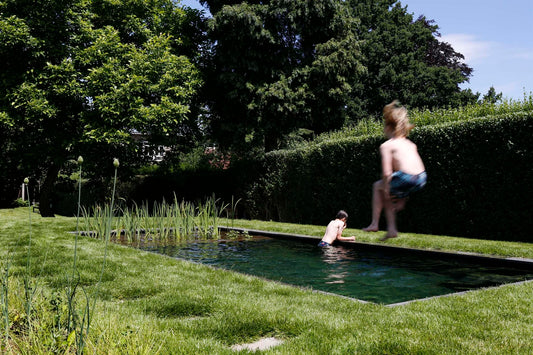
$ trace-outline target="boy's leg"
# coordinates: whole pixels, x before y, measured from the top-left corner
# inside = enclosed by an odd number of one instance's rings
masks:
[[[372,232],[377,232],[379,228],[379,221],[381,213],[384,203],[384,198],[382,188],[383,190],[383,183],[381,179],[373,184],[372,207],[372,219],[371,224],[367,227],[362,229],[363,231]]]
[[[387,234],[380,240],[385,240],[391,238],[396,238],[398,234],[396,223],[396,211],[393,203],[389,200],[390,201],[385,201],[385,214],[387,222]]]
[[[404,209],[408,198],[397,198],[392,200],[393,204],[393,207],[396,212],[402,211]]]

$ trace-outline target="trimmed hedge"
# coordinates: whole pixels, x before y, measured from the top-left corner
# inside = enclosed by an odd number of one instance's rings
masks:
[[[533,186],[533,142],[531,138],[533,130],[533,112],[519,112],[497,117],[488,117],[419,128],[414,130],[410,137],[416,144],[425,163],[428,175],[428,183],[425,188],[411,197],[406,209],[398,215],[399,231],[492,239],[526,241],[533,241]],[[271,152],[258,164],[261,168],[245,188],[247,210],[251,218],[288,222],[326,225],[340,208],[349,212],[349,226],[353,228],[365,227],[371,221],[371,186],[381,176],[378,147],[385,139],[380,136],[365,137],[351,137],[304,147],[299,149]]]

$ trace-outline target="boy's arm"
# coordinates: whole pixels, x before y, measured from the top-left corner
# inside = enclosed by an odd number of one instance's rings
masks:
[[[341,241],[355,241],[355,236],[347,237],[337,236],[337,239]]]
[[[381,145],[380,150],[382,170],[383,192],[388,196],[390,189],[390,183],[392,176],[393,171],[392,156],[392,149],[389,144],[385,143]]]
[[[342,241],[355,241],[355,237],[354,236],[350,237],[342,237],[342,233],[345,228],[346,228],[346,224],[344,224],[338,228],[338,230],[337,234],[336,239]]]

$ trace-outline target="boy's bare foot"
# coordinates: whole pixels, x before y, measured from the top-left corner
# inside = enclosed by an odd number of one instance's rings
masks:
[[[372,225],[371,225],[367,227],[362,229],[363,231],[368,232],[376,232],[378,231],[378,227],[376,227]]]
[[[385,241],[392,238],[396,238],[397,236],[397,234],[389,234],[387,233],[384,237],[380,238],[380,241]]]

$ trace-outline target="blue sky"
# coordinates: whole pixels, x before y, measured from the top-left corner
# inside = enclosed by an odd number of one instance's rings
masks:
[[[533,88],[533,0],[405,0],[401,3],[407,6],[407,11],[414,14],[416,19],[422,13],[426,18],[435,20],[441,34],[441,40],[450,43],[455,50],[465,56],[465,61],[474,71],[469,83],[461,86],[483,94],[492,86],[505,97],[517,100],[523,99],[525,93],[530,94]]]
[[[461,88],[469,88],[484,95],[488,90],[492,86],[506,98],[517,100],[523,99],[525,92],[528,96],[533,90],[533,0],[402,0],[402,5],[407,7],[407,11],[416,18],[420,15],[424,15],[429,19],[433,19],[439,27],[439,31],[442,35],[441,40],[450,43],[455,50],[465,56],[465,61],[474,71],[469,83],[463,84]],[[182,0],[181,4],[197,8],[201,8],[197,0]]]

